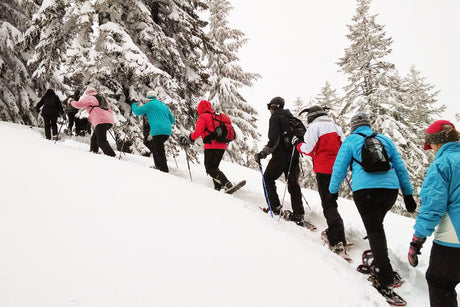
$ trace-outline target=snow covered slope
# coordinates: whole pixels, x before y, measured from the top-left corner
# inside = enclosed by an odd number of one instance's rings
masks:
[[[1,191],[0,196],[0,306],[121,306],[387,306],[386,302],[370,285],[365,276],[356,271],[363,250],[369,248],[362,223],[354,203],[339,198],[339,208],[345,223],[348,240],[356,244],[350,251],[353,261],[351,265],[331,252],[321,243],[320,233],[326,226],[317,192],[304,189],[303,193],[308,202],[306,209],[319,230],[312,232],[264,213],[257,207],[265,205],[260,172],[223,161],[221,168],[232,181],[247,180],[247,186],[232,195],[214,191],[202,165],[191,164],[192,183],[184,156],[177,157],[177,169],[173,157],[169,157],[170,174],[165,174],[148,167],[153,164],[152,158],[124,155],[121,160],[91,153],[87,144],[67,138],[56,143],[44,139],[40,130],[0,121],[0,137],[2,141],[0,156]],[[423,247],[419,267],[413,268],[405,261],[412,232],[413,220],[389,213],[385,222],[392,264],[406,281],[396,292],[408,301],[408,306],[429,306],[427,288],[424,277],[432,240]],[[283,194],[284,184],[279,182],[278,193]],[[284,206],[290,207],[288,195]]]

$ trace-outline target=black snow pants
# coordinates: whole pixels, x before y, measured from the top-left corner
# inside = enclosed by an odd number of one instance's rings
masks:
[[[330,174],[317,173],[316,178],[318,186],[318,190],[321,200],[322,207],[323,209],[323,213],[328,225],[327,234],[330,246],[333,246],[340,242],[346,243],[343,221],[338,211],[338,207],[337,202],[329,191],[329,186],[331,178]]]
[[[69,112],[67,113],[68,121],[68,128],[71,133],[75,120],[75,114],[76,116],[77,112]]]
[[[284,158],[281,156],[276,155],[271,158],[265,170],[264,174],[265,186],[266,184],[268,198],[271,207],[274,213],[278,214],[281,207],[281,203],[277,191],[275,181],[284,173],[285,177],[287,177],[289,172],[289,167],[291,163],[290,157]],[[299,160],[299,153],[295,151],[287,184],[290,196],[293,213],[297,215],[304,215],[305,213],[302,202],[301,188],[298,182],[300,173]]]
[[[107,139],[107,130],[111,128],[113,124],[106,123],[104,124],[100,124],[96,125],[96,126],[92,135],[91,134],[90,148],[91,152],[98,153],[99,148],[101,148],[105,155],[111,156],[113,157],[116,155],[114,151],[111,147]]]
[[[152,153],[155,166],[157,169],[163,172],[169,172],[169,167],[168,169],[167,161],[164,144],[168,139],[170,135],[155,135],[157,136],[152,136],[152,139],[150,144],[152,148],[150,148]]]
[[[52,134],[53,136],[57,136],[58,131],[57,124],[57,119],[58,115],[42,115],[44,120],[44,124],[45,134],[46,139],[51,139],[51,131],[52,129]]]
[[[225,149],[204,149],[204,162],[206,173],[210,175],[213,180],[215,190],[220,190],[223,186],[227,184],[229,181],[223,172],[218,168],[225,152]]]
[[[433,242],[430,258],[429,266],[426,273],[426,277],[428,284],[431,307],[458,307],[457,296],[455,288],[460,282],[460,248],[443,246]]]
[[[354,201],[360,214],[366,230],[370,245],[374,258],[374,262],[376,273],[376,277],[381,285],[386,286],[393,282],[394,278],[394,274],[388,255],[387,243],[383,223],[386,214],[392,207],[397,199],[398,191],[397,189],[386,189],[377,188],[373,189],[364,189],[356,191],[353,194]]]

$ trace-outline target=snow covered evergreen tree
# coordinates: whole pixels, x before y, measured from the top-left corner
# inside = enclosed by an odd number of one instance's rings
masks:
[[[0,70],[3,77],[0,80],[0,120],[13,122],[30,125],[35,125],[37,121],[36,115],[33,111],[38,98],[31,87],[32,83],[26,63],[28,55],[23,51],[24,39],[23,34],[31,21],[30,7],[24,5],[22,1],[12,0],[5,0],[0,5]]]
[[[149,150],[143,145],[140,118],[130,116],[130,107],[123,102],[130,100],[142,101],[147,91],[154,90],[160,100],[168,104],[176,118],[171,142],[174,146],[178,137],[185,131],[190,131],[194,123],[196,97],[202,96],[207,77],[202,61],[202,52],[208,45],[203,29],[206,23],[198,18],[196,11],[206,7],[201,1],[172,0],[166,1],[135,0],[131,1],[84,1],[50,0],[43,3],[34,18],[34,22],[28,33],[28,39],[36,53],[30,63],[34,70],[34,76],[40,79],[40,88],[52,87],[61,91],[61,95],[68,94],[77,88],[84,89],[89,84],[97,87],[99,91],[107,97],[115,114],[115,122],[114,129],[118,145],[126,140],[134,151],[144,153]]]
[[[227,18],[232,7],[227,0],[208,0],[210,15],[209,31],[208,35],[214,48],[205,54],[205,58],[207,62],[209,77],[209,99],[213,104],[216,111],[225,113],[229,115],[232,121],[237,138],[231,144],[227,152],[233,161],[237,161],[247,166],[251,164],[253,155],[257,152],[256,142],[261,138],[257,131],[256,118],[257,112],[243,97],[238,90],[244,86],[251,86],[253,81],[260,76],[257,74],[245,72],[238,64],[239,60],[236,53],[247,41],[244,37],[244,33],[238,30],[229,28]]]
[[[314,100],[314,104],[329,108],[328,113],[331,119],[333,119],[336,124],[345,129],[346,125],[346,121],[344,117],[340,115],[342,104],[342,100],[338,97],[337,90],[332,88],[331,82],[326,81],[325,85],[321,89],[320,94],[317,95]]]
[[[397,90],[399,85],[394,64],[388,62],[383,59],[391,52],[392,39],[386,37],[383,26],[377,24],[376,19],[377,15],[370,15],[369,12],[371,0],[357,0],[357,7],[355,16],[352,18],[353,24],[348,26],[349,32],[347,37],[351,42],[351,46],[345,49],[345,56],[339,60],[338,64],[343,72],[348,76],[349,84],[344,87],[345,92],[344,103],[341,115],[346,117],[350,117],[359,110],[368,113],[373,123],[384,123],[388,118],[389,112],[392,108],[394,90]]]
[[[420,131],[426,130],[425,120],[431,117],[435,108],[429,107],[434,103],[437,92],[433,92],[433,87],[422,82],[412,70],[410,77],[403,80],[399,76],[393,64],[383,59],[391,53],[392,39],[387,37],[383,26],[376,23],[376,15],[369,14],[371,0],[357,0],[357,7],[356,14],[352,19],[354,23],[348,26],[350,32],[347,36],[352,43],[345,51],[345,56],[339,60],[338,64],[343,72],[348,75],[349,84],[344,88],[345,94],[341,115],[348,118],[358,111],[366,112],[370,116],[372,128],[377,132],[385,134],[392,138],[408,168],[416,193],[421,185],[421,179],[424,175],[428,162],[426,155],[421,149]],[[401,201],[394,209],[397,213],[402,211]]]

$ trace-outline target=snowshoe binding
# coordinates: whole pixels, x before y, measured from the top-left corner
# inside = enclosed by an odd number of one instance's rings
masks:
[[[367,279],[371,282],[373,287],[377,289],[377,290],[386,300],[388,304],[395,306],[406,306],[407,302],[400,296],[394,292],[394,291],[391,287],[387,287],[380,284],[377,279],[374,275],[372,275]]]
[[[363,251],[362,258],[362,264],[358,265],[357,270],[359,272],[363,274],[371,275],[372,276],[368,278],[375,277],[375,267],[373,264],[374,258],[371,250],[370,249]],[[393,274],[394,278],[392,283],[387,286],[391,288],[396,288],[401,286],[404,281],[398,272],[394,271]]]
[[[285,220],[294,222],[299,226],[306,228],[312,231],[316,230],[317,228],[315,225],[308,221],[304,219],[304,215],[299,215],[295,214],[290,210],[283,210],[281,214],[281,217]]]
[[[329,241],[327,234],[327,229],[321,232],[321,239],[324,243],[328,245],[330,250],[340,256],[349,263],[353,260],[347,255],[346,250],[349,247],[353,246],[353,243],[348,243],[344,245],[343,241],[338,243],[337,244],[332,246]]]

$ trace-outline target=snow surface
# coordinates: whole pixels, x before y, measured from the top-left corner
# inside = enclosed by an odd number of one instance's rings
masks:
[[[2,175],[0,215],[0,306],[278,306],[388,306],[363,275],[354,270],[361,261],[361,252],[368,248],[363,225],[353,202],[339,198],[339,208],[344,220],[348,240],[356,244],[349,252],[354,261],[351,265],[327,249],[320,240],[320,231],[326,227],[317,191],[304,189],[303,193],[308,202],[307,211],[311,211],[311,219],[319,228],[313,232],[264,213],[257,207],[265,206],[260,172],[223,161],[220,167],[232,181],[247,180],[247,186],[232,195],[214,191],[210,178],[206,176],[203,165],[191,164],[191,183],[184,154],[175,159],[169,157],[170,174],[165,174],[151,168],[153,159],[128,154],[119,159],[90,153],[88,142],[67,138],[55,143],[44,139],[42,130],[0,121],[0,135],[3,144],[0,154],[0,171]],[[425,243],[418,268],[409,267],[406,258],[414,220],[389,213],[385,221],[390,257],[394,267],[406,281],[396,292],[408,301],[408,306],[428,306],[428,293],[424,275],[428,262],[431,240]],[[283,195],[284,183],[278,182],[278,193]],[[287,196],[285,207],[291,207]]]

